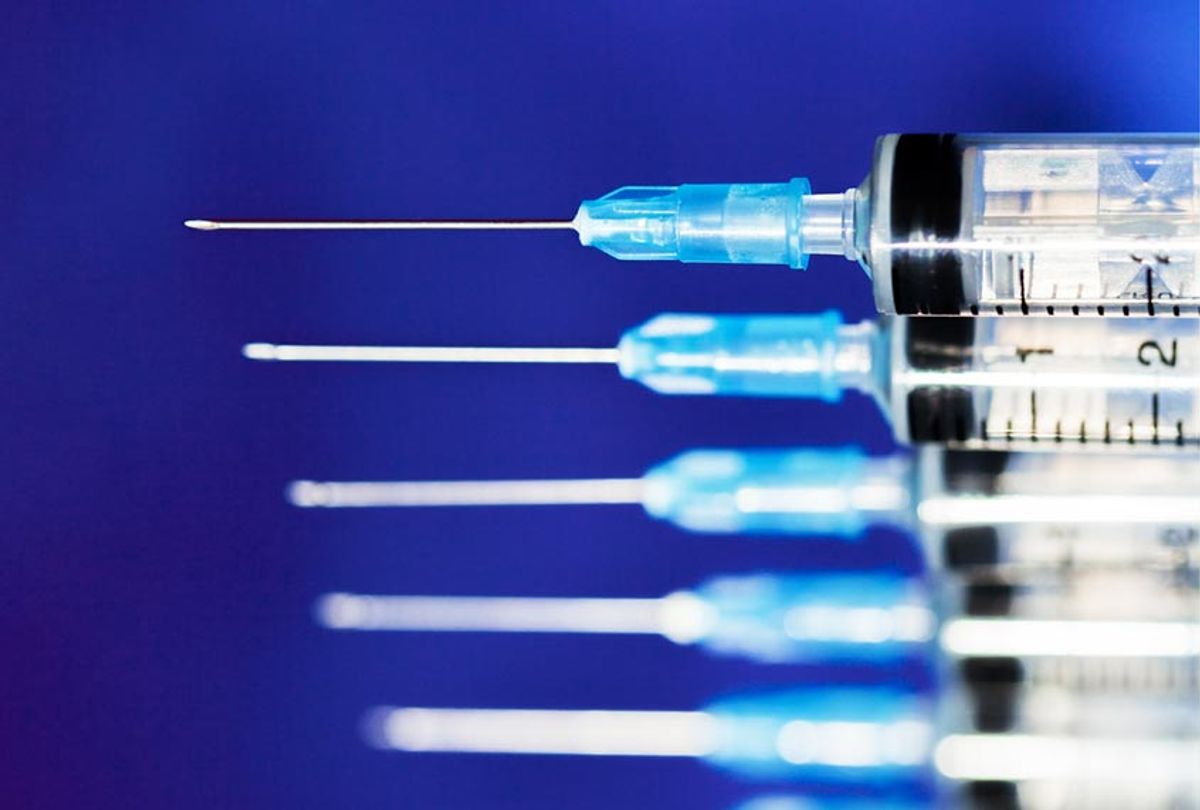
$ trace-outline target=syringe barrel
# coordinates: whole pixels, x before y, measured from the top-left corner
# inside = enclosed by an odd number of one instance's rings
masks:
[[[890,362],[882,397],[899,441],[915,443],[942,443],[965,449],[1143,451],[1193,454],[1200,445],[1200,321],[1180,318],[1079,319],[1042,317],[1006,319],[935,318],[901,318],[889,320]]]
[[[966,576],[993,574],[1024,576],[1037,573],[1137,570],[1158,572],[1166,582],[1197,583],[1200,579],[1200,460],[1190,453],[1100,454],[968,452],[925,446],[917,452],[917,510],[926,557],[930,566]],[[1006,505],[998,521],[991,505]],[[1131,463],[1136,465],[1137,476],[1129,475]]]
[[[859,258],[873,275],[876,305],[881,312],[902,314],[1051,315],[1126,315],[1199,316],[1200,308],[1200,135],[886,135],[877,141],[871,175],[859,191],[860,206],[855,229]]]

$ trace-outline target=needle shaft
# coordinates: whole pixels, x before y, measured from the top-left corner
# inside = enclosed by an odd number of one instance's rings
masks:
[[[211,231],[218,230],[569,230],[574,228],[572,221],[544,220],[302,220],[280,221],[223,221],[203,219],[190,219],[185,221],[185,226],[197,230]]]
[[[288,498],[295,506],[333,508],[451,506],[554,505],[609,504],[638,504],[642,502],[645,484],[639,479],[569,479],[561,480],[345,482],[294,481],[289,487]]]
[[[249,343],[242,348],[244,356],[253,360],[299,362],[478,363],[549,363],[582,364],[586,363],[609,364],[619,362],[618,350],[614,348],[495,347],[393,346],[296,345],[263,343]]]
[[[324,595],[317,605],[316,613],[320,623],[331,629],[373,631],[475,631],[510,632],[660,634],[664,632],[664,599],[614,598],[403,596],[333,593]]]
[[[397,708],[381,707],[372,712],[366,725],[369,739],[379,747],[398,750],[549,754],[658,756],[704,756],[713,752],[719,744],[717,718],[704,712],[656,711],[485,709]]]

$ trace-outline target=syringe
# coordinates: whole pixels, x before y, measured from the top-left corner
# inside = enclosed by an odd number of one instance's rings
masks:
[[[295,481],[287,489],[292,504],[312,508],[606,504],[640,504],[649,515],[695,532],[858,537],[873,525],[940,534],[959,527],[1053,524],[1092,526],[1200,526],[1200,502],[1194,486],[1198,472],[1188,460],[1162,458],[1180,473],[1167,479],[1130,477],[1117,459],[1095,465],[1110,472],[1104,481],[1089,480],[1086,487],[1043,491],[1039,476],[1015,477],[998,488],[994,476],[957,480],[957,490],[940,489],[933,475],[913,476],[912,459],[903,455],[871,458],[852,448],[788,450],[697,450],[686,452],[655,467],[640,478],[502,481],[348,482]],[[941,560],[941,548],[932,548],[931,560]]]
[[[288,345],[246,344],[244,355],[255,360],[385,362],[614,363],[623,376],[665,394],[817,398],[834,403],[849,389],[865,393],[877,400],[901,442],[935,442],[976,449],[1088,448],[1094,450],[1141,447],[1169,450],[1200,447],[1200,321],[1139,319],[1117,321],[902,319],[846,325],[835,311],[814,315],[718,315],[664,314],[626,332],[614,348],[528,348]]]
[[[814,688],[726,698],[696,711],[642,711],[505,709],[377,708],[367,717],[367,738],[379,748],[403,751],[628,756],[695,757],[742,777],[757,780],[794,780],[812,784],[857,785],[860,789],[882,791],[925,784],[931,765],[943,780],[1035,782],[1107,787],[1118,790],[1142,787],[1187,786],[1194,790],[1200,781],[1200,744],[1194,729],[1145,734],[1051,733],[1028,732],[997,734],[975,732],[953,707],[943,702],[939,712],[922,696],[887,688]]]
[[[680,644],[697,644],[713,654],[746,657],[761,663],[805,663],[839,661],[878,663],[927,657],[935,646],[951,657],[1035,659],[1188,660],[1200,657],[1200,618],[1193,593],[1161,593],[1162,606],[1128,601],[1128,597],[1158,596],[1155,577],[1128,571],[1119,575],[1065,583],[1051,578],[996,589],[997,585],[946,585],[935,597],[918,581],[887,573],[727,575],[662,598],[489,597],[381,595],[338,592],[322,596],[315,609],[318,622],[332,630],[362,632],[399,631],[633,634],[658,634]],[[1108,595],[1111,602],[1097,608],[1096,602]]]
[[[572,221],[359,221],[225,222],[189,219],[188,226],[203,230],[559,229],[576,231],[581,241],[620,259],[805,266],[811,254],[834,254],[858,261],[872,277],[876,306],[882,313],[1006,315],[1034,314],[1200,316],[1200,137],[1193,135],[1130,135],[886,135],[877,140],[871,173],[860,186],[839,194],[812,194],[807,179],[772,184],[712,184],[621,188],[599,199],[583,202]]]
[[[911,526],[913,506],[909,492],[909,460],[904,456],[869,458],[852,447],[820,450],[689,451],[651,469],[640,478],[486,481],[415,481],[343,482],[303,480],[290,483],[287,497],[296,506],[311,508],[369,508],[376,507],[639,504],[652,516],[692,531],[721,533],[814,534],[856,538],[872,525]],[[1173,502],[1171,508],[1200,513],[1200,505]],[[1086,508],[1080,511],[1095,516],[1101,513]],[[1107,502],[1108,511],[1121,505]]]
[[[719,768],[752,779],[785,779],[817,783],[854,784],[875,789],[920,783],[935,740],[929,700],[896,689],[872,689],[809,689],[735,697],[713,703],[698,711],[554,711],[522,709],[453,709],[381,707],[369,713],[365,725],[368,741],[381,748],[394,750],[621,756],[700,757]]]
[[[722,576],[661,598],[478,597],[410,596],[344,593],[327,594],[316,603],[316,620],[329,629],[357,631],[462,631],[550,633],[657,634],[679,644],[696,644],[715,654],[743,656],[762,662],[814,662],[844,660],[883,662],[924,655],[938,628],[929,595],[919,581],[889,573],[762,574]]]

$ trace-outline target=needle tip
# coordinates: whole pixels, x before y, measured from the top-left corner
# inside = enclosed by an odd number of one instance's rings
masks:
[[[190,219],[183,222],[186,227],[196,230],[210,231],[219,229],[219,224],[213,221],[202,219]]]
[[[277,359],[278,355],[274,344],[268,343],[257,342],[255,343],[248,343],[243,346],[242,351],[243,356],[247,359],[268,361]]]
[[[393,742],[390,730],[393,712],[397,710],[387,705],[370,709],[364,716],[361,722],[360,728],[364,741],[373,748],[381,750],[393,749],[397,746]]]
[[[313,609],[314,617],[319,625],[332,629],[340,629],[353,628],[361,623],[363,617],[364,599],[353,595],[342,593],[330,593],[322,596],[314,605]]]
[[[286,489],[285,496],[288,502],[297,507],[306,508],[325,506],[329,504],[327,487],[318,482],[302,480],[290,482]]]

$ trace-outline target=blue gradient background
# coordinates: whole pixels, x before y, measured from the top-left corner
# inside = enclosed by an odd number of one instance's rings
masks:
[[[4,807],[722,808],[751,790],[694,762],[383,755],[360,746],[355,724],[371,703],[684,709],[744,685],[888,678],[892,675],[755,667],[644,638],[350,636],[322,632],[309,621],[310,600],[324,590],[655,596],[718,572],[813,566],[919,565],[903,537],[879,533],[856,545],[687,537],[628,508],[308,514],[284,506],[281,485],[292,476],[359,478],[626,475],[687,447],[861,442],[878,453],[892,446],[874,406],[656,398],[603,368],[423,368],[264,366],[239,359],[243,340],[606,345],[625,327],[662,310],[784,311],[839,306],[853,319],[870,315],[867,279],[850,264],[818,257],[807,271],[618,264],[560,234],[198,234],[179,225],[186,216],[569,217],[579,200],[624,183],[780,180],[806,173],[821,191],[855,185],[867,171],[873,136],[886,131],[1188,130],[1198,128],[1198,10],[1196,2],[757,3],[261,3],[6,3],[0,28],[0,236],[5,485],[0,536],[0,790]]]

